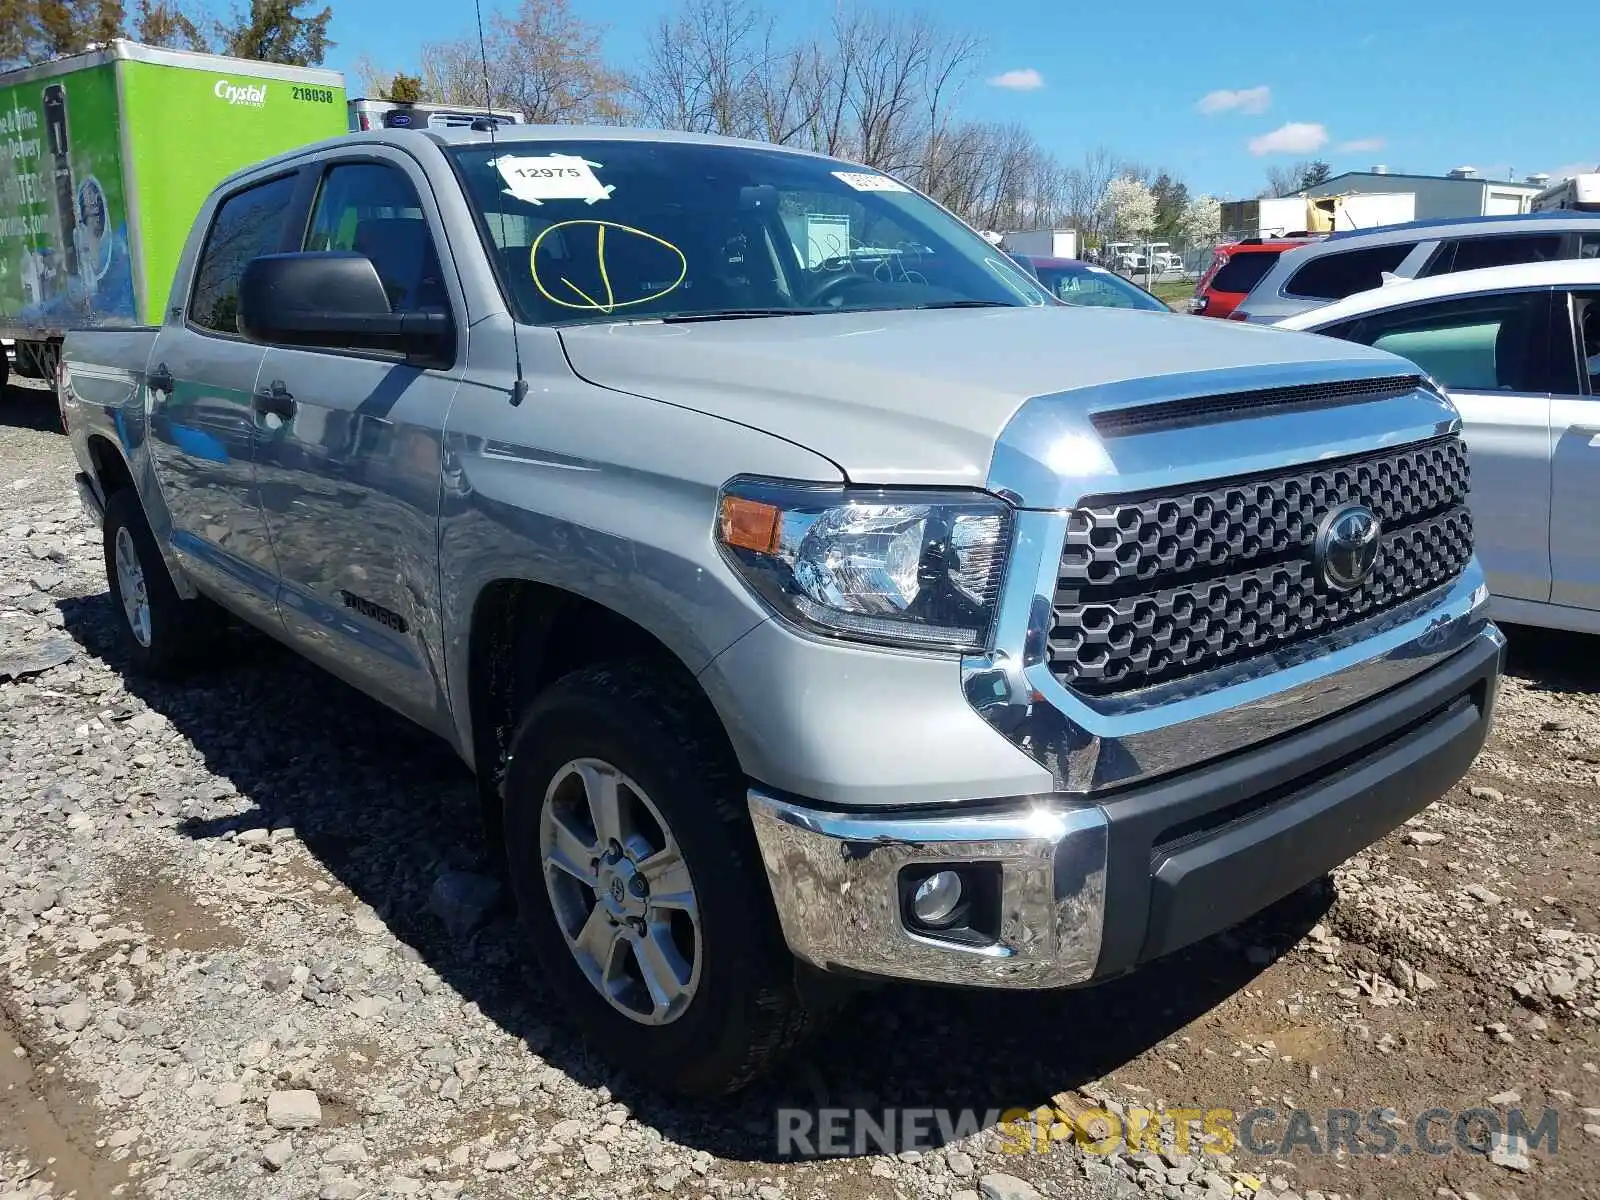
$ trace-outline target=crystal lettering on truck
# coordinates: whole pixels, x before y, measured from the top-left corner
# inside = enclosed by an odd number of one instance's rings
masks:
[[[263,84],[236,85],[225,79],[218,79],[214,85],[213,95],[231,105],[253,107],[263,107],[266,101],[267,85]]]

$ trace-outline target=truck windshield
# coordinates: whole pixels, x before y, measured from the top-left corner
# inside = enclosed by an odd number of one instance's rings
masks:
[[[1052,300],[1024,271],[938,206],[883,174],[824,158],[750,147],[665,141],[534,141],[505,139],[496,147],[477,145],[452,150],[517,317],[536,325],[629,320],[693,320],[938,307],[1044,306]]]

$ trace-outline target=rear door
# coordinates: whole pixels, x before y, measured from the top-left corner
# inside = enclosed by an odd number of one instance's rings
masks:
[[[1553,603],[1600,611],[1600,289],[1570,293],[1556,292],[1552,356],[1560,375],[1555,384],[1551,415],[1552,491],[1551,563],[1553,579],[1551,598]]]
[[[1222,261],[1208,280],[1202,282],[1198,290],[1206,303],[1201,310],[1206,316],[1227,317],[1275,265],[1282,252],[1278,250],[1248,250],[1240,249],[1233,252]]]
[[[289,640],[309,656],[430,728],[444,729],[442,652],[433,615],[438,609],[438,538],[442,431],[465,352],[458,349],[453,362],[422,365],[371,350],[271,347],[266,351],[256,388],[264,403],[277,408],[257,436],[257,475],[280,572],[279,607]],[[458,344],[464,346],[464,304],[454,272],[442,270],[443,227],[424,173],[407,154],[391,147],[367,146],[321,159],[303,249],[357,251],[371,257],[397,311],[443,310],[453,315]]]
[[[1550,487],[1549,289],[1506,292],[1422,303],[1373,314],[1354,323],[1348,338],[1407,357],[1444,386],[1461,413],[1471,464],[1470,503],[1477,551],[1494,595],[1543,602],[1550,598]]]
[[[171,545],[185,568],[211,592],[241,614],[272,621],[277,570],[253,475],[253,387],[265,351],[241,337],[236,322],[238,281],[245,264],[254,257],[283,248],[297,175],[288,173],[234,190],[215,206],[192,272],[188,296],[176,295],[149,359],[150,442],[172,526]]]

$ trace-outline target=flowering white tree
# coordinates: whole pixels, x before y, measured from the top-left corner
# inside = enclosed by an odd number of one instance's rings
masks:
[[[1103,205],[1107,224],[1116,235],[1137,240],[1148,236],[1155,229],[1157,204],[1155,195],[1141,180],[1129,177],[1121,177],[1111,181],[1106,189]]]
[[[1202,245],[1214,243],[1221,238],[1220,200],[1208,195],[1196,196],[1186,207],[1181,218],[1181,228],[1184,235],[1191,244]]]

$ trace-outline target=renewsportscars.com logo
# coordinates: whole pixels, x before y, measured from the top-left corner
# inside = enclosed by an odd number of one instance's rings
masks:
[[[231,105],[261,107],[266,103],[267,85],[263,84],[236,85],[225,79],[219,79],[214,83],[213,94]]]

